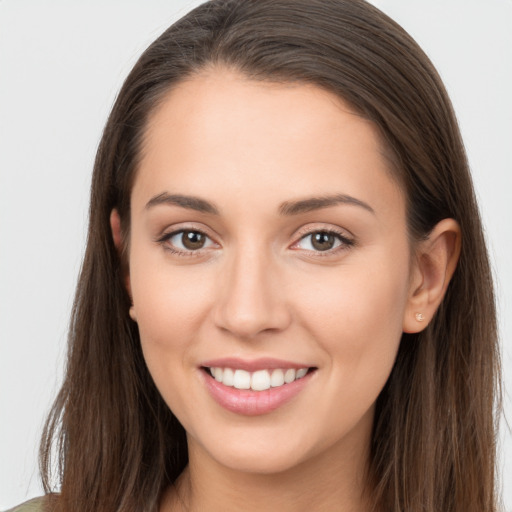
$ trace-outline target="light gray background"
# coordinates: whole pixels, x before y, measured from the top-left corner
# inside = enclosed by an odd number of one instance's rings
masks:
[[[96,146],[115,95],[136,58],[171,22],[200,2],[187,0],[60,0],[0,0],[0,510],[40,494],[36,462],[37,445],[44,416],[60,384],[64,355],[66,330],[75,281],[83,252],[90,177]],[[498,294],[506,387],[506,410],[511,418],[512,366],[512,272],[510,262],[512,251],[512,0],[374,0],[375,4],[404,26],[420,43],[437,66],[452,97],[466,143],[492,255]],[[509,429],[502,429],[501,463],[506,510],[512,511],[512,437]]]

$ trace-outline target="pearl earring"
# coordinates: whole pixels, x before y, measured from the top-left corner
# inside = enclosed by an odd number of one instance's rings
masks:
[[[425,316],[421,313],[417,313],[416,312],[415,317],[418,322],[421,322],[425,320]]]

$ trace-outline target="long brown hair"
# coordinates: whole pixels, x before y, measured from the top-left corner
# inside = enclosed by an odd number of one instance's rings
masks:
[[[211,0],[189,13],[160,36],[141,57],[123,85],[104,130],[94,168],[87,247],[77,289],[70,328],[66,378],[48,419],[41,444],[41,467],[46,491],[51,492],[54,461],[61,490],[57,510],[81,512],[155,512],[162,489],[173,483],[188,462],[185,432],[156,390],[143,359],[137,327],[128,316],[130,302],[123,283],[123,264],[114,246],[109,223],[111,209],[118,208],[125,237],[129,235],[130,195],[147,120],[167,91],[200,70],[218,65],[232,67],[254,80],[315,84],[341,97],[378,128],[392,159],[395,175],[406,193],[410,240],[423,239],[442,218],[456,218],[462,230],[462,249],[459,264],[443,301],[431,324],[420,334],[404,334],[392,373],[378,399],[372,440],[368,491],[376,511],[405,512],[491,512],[497,510],[495,486],[495,410],[499,393],[499,365],[493,287],[481,224],[463,145],[452,107],[439,77],[426,55],[403,29],[378,10],[362,0]]]

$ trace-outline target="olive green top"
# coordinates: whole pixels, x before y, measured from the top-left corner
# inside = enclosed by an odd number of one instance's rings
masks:
[[[44,497],[38,497],[40,498],[35,498],[28,501],[22,504],[10,509],[4,512],[43,512],[43,506],[45,499]]]

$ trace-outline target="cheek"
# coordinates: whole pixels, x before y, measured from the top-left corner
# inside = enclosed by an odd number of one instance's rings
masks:
[[[329,359],[329,364],[336,369],[338,374],[358,385],[370,384],[373,378],[384,385],[393,365],[400,341],[402,332],[403,317],[408,295],[408,260],[402,254],[390,254],[384,262],[374,257],[371,265],[362,260],[356,264],[343,266],[335,271],[315,276],[298,297],[303,312],[302,321]]]
[[[376,267],[369,270],[346,266],[338,272],[336,278],[332,277],[324,281],[317,279],[309,288],[309,292],[300,296],[305,314],[302,318],[303,325],[312,336],[324,355],[322,366],[325,371],[324,393],[316,399],[316,406],[325,412],[324,435],[326,442],[335,440],[363,423],[371,430],[374,405],[392,370],[400,342],[402,331],[402,320],[407,294],[407,281],[404,277],[404,271],[393,271],[392,267],[387,267],[387,272],[379,272]]]
[[[133,299],[142,346],[149,367],[154,359],[155,365],[161,365],[166,360],[161,358],[167,353],[182,360],[194,348],[194,340],[203,321],[207,310],[206,303],[211,298],[210,280],[205,279],[204,273],[192,266],[186,267],[173,267],[161,257],[149,262],[146,255],[134,253],[131,260],[130,273]]]
[[[197,389],[189,387],[192,378],[195,382],[197,355],[200,337],[198,334],[203,326],[207,308],[206,303],[212,292],[204,288],[209,281],[190,268],[173,268],[169,265],[161,264],[138,266],[136,257],[131,269],[133,297],[143,354],[146,364],[155,384],[170,409],[179,416],[181,422],[192,429],[190,418],[196,413],[190,410],[190,403],[197,403],[201,396],[196,396]]]

